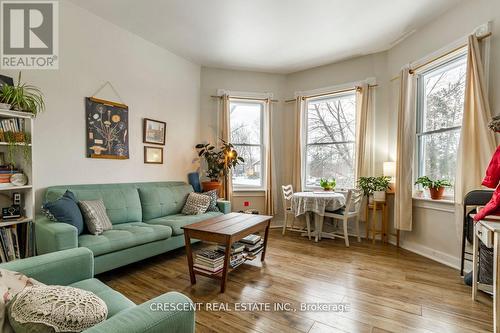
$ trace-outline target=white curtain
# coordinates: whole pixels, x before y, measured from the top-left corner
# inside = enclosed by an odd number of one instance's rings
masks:
[[[357,179],[362,176],[373,176],[374,171],[373,150],[373,129],[374,115],[372,101],[372,92],[368,84],[364,83],[357,89],[356,98],[356,147],[355,178]]]
[[[395,209],[395,228],[399,230],[408,231],[412,231],[412,200],[414,149],[416,128],[416,100],[415,96],[416,88],[416,78],[410,73],[409,66],[403,68],[400,74],[400,89],[398,107],[398,121],[396,151],[397,151],[396,160]]]
[[[265,210],[267,215],[274,215],[274,207],[275,193],[273,185],[274,181],[274,177],[273,173],[274,169],[273,160],[273,151],[272,147],[273,143],[272,136],[272,103],[269,98],[266,100],[264,113],[265,115],[265,129],[266,164],[266,181],[265,204]]]
[[[355,170],[355,177],[356,181],[360,177],[374,176],[373,140],[373,130],[374,116],[372,98],[373,94],[368,83],[363,83],[356,91],[356,137]],[[367,205],[363,203],[361,210],[360,217],[361,221],[365,221]]]
[[[483,176],[490,160],[496,148],[496,144],[495,135],[488,128],[488,122],[492,119],[491,114],[485,80],[484,67],[480,50],[480,44],[476,36],[472,35],[468,39],[468,47],[464,110],[457,160],[457,167],[455,181],[455,205],[457,230],[460,235],[462,231],[463,209],[462,201],[465,195],[471,190],[480,188]]]
[[[296,98],[295,107],[295,115],[294,133],[295,131],[294,140],[294,147],[292,169],[292,183],[294,192],[299,192],[302,188],[302,145],[302,118],[303,108],[304,102],[301,96]]]

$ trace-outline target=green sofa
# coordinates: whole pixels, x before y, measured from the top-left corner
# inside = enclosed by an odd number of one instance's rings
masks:
[[[97,274],[153,256],[184,246],[183,226],[230,212],[231,208],[229,201],[218,201],[219,212],[209,212],[199,215],[182,215],[181,211],[189,193],[193,191],[192,186],[182,182],[152,182],[142,183],[55,186],[47,188],[44,198],[45,203],[59,199],[68,190],[72,191],[79,200],[93,200],[102,199],[106,207],[107,213],[113,225],[113,229],[106,231],[100,235],[82,234],[77,236],[77,230],[74,226],[64,223],[54,222],[41,215],[36,217],[35,226],[37,253],[42,254],[73,248],[82,247],[90,248],[94,255],[95,274]]]
[[[75,287],[93,292],[105,302],[108,308],[108,316],[106,320],[83,332],[90,333],[137,333],[141,332],[154,333],[174,332],[183,333],[195,332],[195,315],[191,300],[182,294],[175,292],[166,293],[140,305],[136,305],[122,294],[112,289],[100,281],[94,278],[94,260],[92,252],[85,248],[76,248],[1,264],[0,267],[8,270],[20,272],[45,284],[54,285],[63,285]],[[162,306],[158,304],[175,304],[172,306]],[[160,307],[163,311],[152,311]],[[177,309],[183,311],[164,311]]]

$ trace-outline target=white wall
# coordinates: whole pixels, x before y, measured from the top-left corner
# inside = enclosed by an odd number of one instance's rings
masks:
[[[56,184],[105,183],[170,180],[186,180],[186,173],[193,169],[194,145],[200,138],[200,118],[199,99],[200,67],[112,24],[69,2],[60,1],[60,70],[28,70],[23,72],[23,79],[41,88],[46,98],[46,112],[35,119],[34,152],[33,161],[35,165],[34,184],[37,189],[37,207],[41,204],[40,197],[45,187]],[[129,107],[129,130],[130,160],[110,160],[85,158],[85,120],[84,97],[92,95],[105,81],[110,81]],[[143,163],[142,122],[143,117],[167,121],[167,143],[164,150],[164,165],[147,165]],[[118,100],[116,96],[108,90],[98,97]],[[5,72],[6,75],[16,76],[17,72]]]

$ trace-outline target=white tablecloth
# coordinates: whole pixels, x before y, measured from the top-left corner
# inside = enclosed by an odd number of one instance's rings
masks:
[[[332,211],[342,208],[345,204],[345,198],[344,194],[335,192],[298,192],[293,194],[292,199],[292,208],[295,216],[301,215],[307,212],[312,212],[317,214],[323,216],[325,212],[325,210]]]

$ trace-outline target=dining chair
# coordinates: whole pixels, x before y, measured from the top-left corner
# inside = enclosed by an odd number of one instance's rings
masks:
[[[355,219],[356,236],[359,243],[360,241],[361,243],[359,224],[360,213],[363,196],[363,191],[356,189],[348,190],[346,197],[346,203],[345,207],[340,209],[333,212],[326,211],[323,217],[329,217],[335,220],[341,220],[343,224],[343,235],[336,233],[330,233],[329,236],[335,237],[344,238],[346,247],[349,247],[348,230],[347,232],[348,221],[354,219]],[[320,231],[322,234],[322,224],[320,227]]]
[[[284,222],[283,227],[282,234],[285,235],[286,230],[288,227],[288,216],[292,214],[292,230],[294,225],[295,220],[295,216],[292,207],[293,186],[291,185],[282,185],[282,197],[284,213]]]

